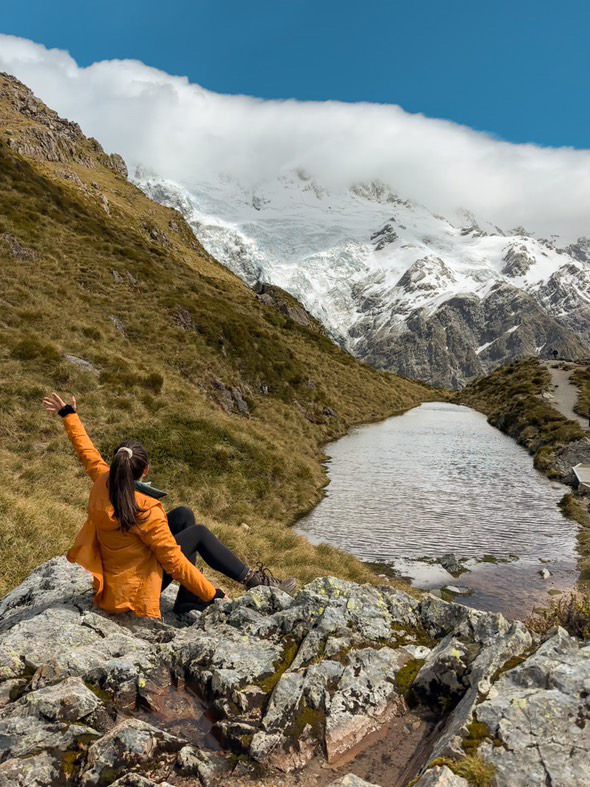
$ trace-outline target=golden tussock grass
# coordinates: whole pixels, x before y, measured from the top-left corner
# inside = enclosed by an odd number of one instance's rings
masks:
[[[0,595],[19,583],[34,566],[66,550],[83,521],[89,483],[72,453],[60,420],[43,412],[40,399],[50,391],[77,395],[82,422],[107,460],[118,441],[131,436],[143,441],[151,457],[153,484],[168,491],[167,507],[185,503],[247,562],[264,561],[279,575],[290,575],[304,581],[325,573],[362,581],[374,579],[374,573],[350,556],[325,546],[313,547],[287,527],[320,498],[325,479],[321,446],[357,423],[378,420],[435,397],[429,387],[370,369],[337,348],[312,319],[305,327],[257,299],[253,291],[204,252],[179,214],[150,201],[123,178],[101,165],[87,140],[79,143],[94,162],[94,167],[24,159],[0,140]],[[249,416],[223,410],[230,388],[237,389],[249,406]],[[6,105],[0,105],[0,125],[20,134],[23,120]],[[88,372],[65,359],[66,353],[84,359],[94,367]]]

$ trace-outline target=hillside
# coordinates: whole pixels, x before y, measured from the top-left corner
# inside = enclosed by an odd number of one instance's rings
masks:
[[[575,244],[553,236],[543,238],[522,227],[500,227],[464,209],[442,216],[396,192],[395,184],[372,181],[337,187],[301,170],[285,172],[279,179],[243,182],[229,176],[184,183],[171,182],[140,168],[134,175],[137,184],[154,199],[181,211],[206,249],[250,284],[260,280],[281,286],[300,300],[325,326],[336,341],[369,364],[446,388],[460,388],[467,382],[513,360],[533,355],[548,359],[556,349],[561,357],[585,357],[590,351],[590,240],[581,237]]]
[[[106,457],[117,441],[131,435],[145,442],[152,459],[154,485],[169,490],[168,505],[188,504],[248,561],[264,560],[276,571],[307,579],[329,572],[357,580],[370,574],[361,564],[326,547],[314,548],[284,527],[318,499],[325,481],[320,444],[344,432],[351,424],[382,418],[432,396],[428,388],[369,368],[336,347],[304,310],[274,292],[259,295],[205,252],[179,213],[154,203],[128,182],[122,158],[107,155],[96,140],[86,138],[76,124],[59,118],[13,77],[0,76],[0,303],[0,595],[13,586],[41,562],[65,550],[81,523],[89,485],[71,452],[60,423],[43,413],[40,398],[50,390],[77,395],[80,415]]]

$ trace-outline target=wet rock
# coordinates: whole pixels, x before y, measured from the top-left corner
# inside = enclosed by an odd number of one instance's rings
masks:
[[[166,776],[176,759],[176,755],[184,745],[183,741],[138,719],[130,719],[122,722],[89,747],[86,764],[81,777],[81,786],[103,784],[112,778],[140,766],[146,775],[160,774]]]
[[[538,572],[540,576],[544,579],[548,579],[551,575],[551,573],[547,568],[543,568],[538,571]]]
[[[444,589],[450,593],[456,595],[469,595],[471,591],[467,588],[462,586],[451,585],[447,585]]]
[[[385,647],[378,650],[368,648],[350,653],[349,662],[339,679],[333,694],[326,705],[325,745],[328,762],[332,762],[348,752],[369,734],[375,732],[395,715],[400,715],[405,709],[405,703],[395,687],[395,675],[409,659],[403,651]]]
[[[457,559],[454,553],[445,553],[438,561],[443,568],[454,577],[457,577],[469,570],[462,564],[462,562]]]
[[[446,766],[435,766],[427,771],[416,783],[415,787],[468,787],[469,783],[464,779],[456,775]]]

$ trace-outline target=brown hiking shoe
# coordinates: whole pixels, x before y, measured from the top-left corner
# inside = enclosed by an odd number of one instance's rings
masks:
[[[295,590],[296,584],[296,579],[289,579],[281,581],[274,577],[271,571],[260,562],[256,564],[256,569],[251,569],[242,583],[249,589],[259,586],[265,586],[276,587],[289,594]]]

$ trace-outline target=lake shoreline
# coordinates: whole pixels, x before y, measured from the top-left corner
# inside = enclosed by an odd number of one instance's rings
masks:
[[[316,545],[323,542],[354,555],[380,575],[379,563],[395,567],[399,582],[409,577],[416,589],[428,591],[450,585],[465,588],[465,597],[454,598],[476,608],[505,612],[509,617],[526,616],[543,600],[543,593],[551,589],[556,593],[570,590],[576,581],[572,577],[576,559],[573,535],[557,505],[564,492],[532,467],[528,455],[488,423],[480,412],[446,401],[426,403],[374,425],[358,427],[326,447],[331,461],[325,463],[328,481],[321,502],[295,524],[298,532]],[[433,561],[449,551],[470,559],[469,572],[457,580]],[[509,592],[494,586],[496,576],[509,587],[527,586],[526,603],[524,589],[515,590],[522,603],[512,603]],[[430,456],[436,465],[425,477],[415,472]],[[540,575],[545,564],[540,560],[552,561],[550,582]],[[504,488],[517,497],[507,505],[504,500]],[[520,556],[517,565],[505,561],[509,554]],[[414,534],[416,529],[422,533],[417,542]]]

